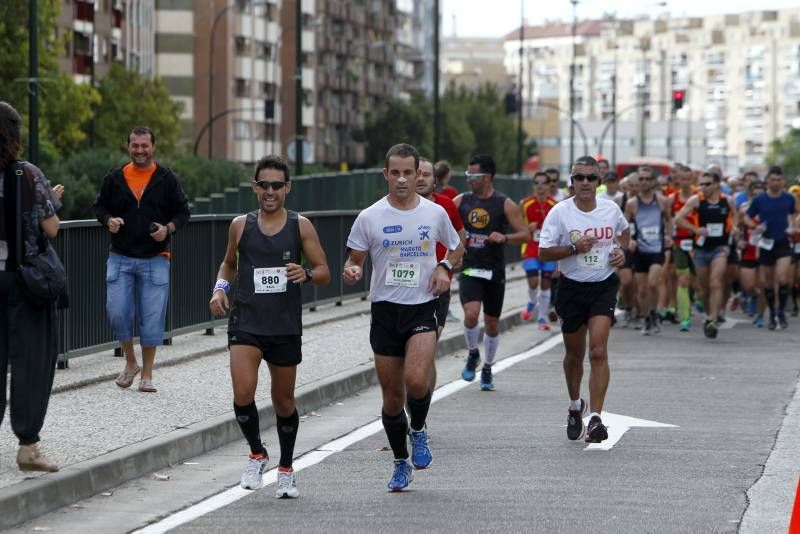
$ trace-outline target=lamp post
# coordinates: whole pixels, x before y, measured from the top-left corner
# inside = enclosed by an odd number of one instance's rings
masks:
[[[569,110],[570,118],[570,131],[569,166],[575,160],[574,153],[575,123],[575,88],[574,88],[576,64],[577,48],[576,38],[577,28],[577,8],[578,0],[571,0],[573,11],[573,15],[571,32],[572,42],[572,60],[570,66],[570,78],[569,82],[570,106]]]
[[[29,134],[28,157],[31,163],[38,164],[38,156],[39,148],[38,139],[39,135],[38,130],[38,117],[39,113],[38,98],[39,87],[38,82],[38,47],[37,0],[29,0],[29,73],[28,88],[29,110]]]
[[[434,55],[433,76],[433,124],[434,128],[433,151],[433,161],[436,162],[439,158],[440,117],[440,90],[439,86],[440,82],[440,11],[439,0],[434,0],[433,11],[433,51]]]
[[[214,70],[214,53],[215,49],[214,42],[216,29],[218,24],[224,15],[232,8],[239,4],[229,4],[216,13],[212,23],[209,38],[209,53],[208,66],[209,66],[208,79],[208,158],[212,160],[213,140],[213,126],[211,118],[213,117],[213,92]],[[252,7],[260,5],[264,5],[268,3],[266,0],[256,0],[252,1],[247,1],[246,4]],[[298,4],[301,0],[297,0]]]

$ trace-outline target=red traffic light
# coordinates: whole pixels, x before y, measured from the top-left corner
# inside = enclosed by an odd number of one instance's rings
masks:
[[[685,94],[685,90],[673,90],[672,95],[673,109],[678,110],[682,108],[684,104]]]

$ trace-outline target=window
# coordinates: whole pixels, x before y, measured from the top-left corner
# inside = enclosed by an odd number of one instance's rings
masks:
[[[251,138],[250,123],[245,121],[234,121],[234,138],[238,140],[247,140]]]

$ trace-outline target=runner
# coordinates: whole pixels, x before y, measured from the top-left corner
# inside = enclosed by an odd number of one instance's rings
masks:
[[[753,318],[753,323],[759,328],[764,328],[764,321],[763,314],[766,307],[762,285],[758,275],[758,247],[759,235],[744,224],[742,236],[738,244],[742,252],[742,258],[740,263],[739,278],[743,293],[749,295],[749,301],[743,307],[747,314]],[[739,210],[741,219],[743,219],[753,197],[764,192],[765,188],[763,182],[750,182],[747,200],[740,205]],[[759,222],[757,215],[753,222]]]
[[[766,179],[766,191],[752,199],[743,222],[761,236],[758,243],[759,249],[759,269],[767,305],[770,311],[769,330],[775,330],[779,324],[781,329],[789,328],[785,315],[785,307],[790,294],[790,286],[792,279],[791,257],[793,252],[791,243],[795,232],[794,218],[798,211],[798,199],[784,190],[786,183],[781,167],[774,166],[769,169]],[[778,287],[778,300],[776,308],[775,289],[776,283]],[[760,223],[753,221],[754,216],[759,216]]]
[[[624,192],[620,188],[619,180],[615,174],[609,172],[604,175],[603,183],[606,187],[606,190],[598,194],[598,198],[610,200],[616,203],[621,209],[624,208],[623,200],[627,200]]]
[[[694,266],[691,254],[694,245],[693,232],[682,227],[676,225],[672,253],[676,284],[677,318],[682,332],[689,332],[691,327],[691,304],[690,291],[691,279],[694,274]],[[675,176],[675,181],[679,190],[670,197],[672,216],[676,216],[694,193],[694,189],[692,185],[692,170],[687,166],[680,165]],[[692,227],[696,226],[696,217],[692,215],[690,220]]]
[[[607,344],[620,281],[614,271],[614,267],[621,267],[625,258],[621,246],[626,247],[628,238],[628,224],[618,206],[610,201],[595,198],[599,179],[599,171],[596,161],[587,155],[577,159],[573,165],[571,179],[576,191],[575,197],[554,207],[547,216],[540,237],[539,258],[544,261],[558,261],[563,274],[562,285],[556,306],[561,319],[565,351],[563,366],[570,400],[567,424],[567,438],[575,441],[585,434],[585,442],[598,443],[608,438],[608,432],[600,417],[609,382],[609,373]],[[588,331],[590,367],[589,388],[591,412],[587,429],[582,418],[588,407],[580,394]]]
[[[458,233],[463,245],[466,233],[457,208],[449,197],[435,192],[435,188],[438,181],[434,171],[434,166],[430,160],[420,157],[419,162],[420,173],[416,181],[416,191],[420,196],[441,206],[445,209],[452,225]],[[437,319],[438,328],[436,337],[440,337],[449,313],[449,308],[451,300],[451,293],[449,289],[438,296]],[[442,243],[436,243],[436,258],[438,262],[446,258],[447,249]],[[431,386],[432,391],[435,386],[435,379]],[[432,373],[435,378],[435,366]],[[459,264],[452,267],[459,268]],[[452,272],[449,276],[452,280]]]
[[[481,389],[488,392],[495,389],[491,367],[494,362],[499,342],[498,324],[505,294],[505,270],[504,243],[525,244],[530,238],[530,232],[523,222],[519,207],[508,197],[494,189],[493,184],[496,169],[494,160],[487,154],[478,154],[471,157],[466,175],[471,192],[460,194],[454,200],[467,232],[466,251],[461,275],[459,279],[459,294],[464,313],[464,326],[468,352],[462,374],[464,380],[473,381],[480,358],[478,342],[480,331],[478,321],[482,305],[484,322],[484,365],[481,372]],[[512,229],[513,233],[504,233],[507,227]]]
[[[672,218],[668,200],[656,194],[657,186],[655,172],[648,166],[641,166],[638,170],[640,193],[628,201],[625,208],[625,219],[634,224],[635,232],[628,244],[628,250],[633,254],[638,298],[639,312],[645,319],[642,331],[644,335],[660,332],[659,320],[656,309],[661,273],[665,261],[664,248],[672,246]]]
[[[729,237],[737,232],[736,224],[737,216],[731,200],[720,193],[721,175],[706,170],[701,176],[698,182],[700,192],[690,198],[676,216],[676,225],[694,233],[696,239],[693,258],[701,288],[703,303],[706,314],[704,333],[707,338],[716,338],[718,333],[717,319],[721,310],[729,250]],[[693,212],[697,213],[696,226],[687,219]]]
[[[526,309],[520,315],[525,322],[531,319],[534,309],[538,310],[537,327],[542,330],[550,330],[550,323],[549,318],[551,277],[556,268],[556,262],[541,262],[538,258],[538,245],[539,235],[546,215],[557,202],[548,195],[548,178],[545,172],[536,172],[533,178],[533,194],[521,201],[521,210],[524,222],[528,225],[532,238],[529,242],[522,245],[523,267],[527,275],[529,300]],[[539,282],[539,274],[541,270],[541,286]]]
[[[560,188],[560,173],[558,169],[552,167],[545,170],[545,172],[549,179],[550,188],[549,195],[558,202],[565,200],[568,196],[567,192]]]
[[[382,390],[382,422],[394,456],[394,471],[387,488],[394,492],[405,490],[413,479],[413,468],[424,469],[430,466],[432,461],[426,422],[433,392],[430,387],[437,336],[437,296],[449,290],[452,267],[460,263],[463,250],[459,237],[443,208],[415,193],[415,182],[420,174],[418,153],[412,145],[398,144],[390,148],[386,155],[383,173],[388,185],[388,194],[360,213],[354,223],[347,241],[349,256],[343,268],[343,281],[352,286],[362,278],[364,261],[369,257],[373,266],[370,288],[371,314],[370,338],[376,371]],[[445,259],[437,263],[435,243],[443,243],[449,250]],[[409,434],[412,446],[411,461],[409,465],[408,442]],[[404,407],[407,403],[410,417],[410,427]]]
[[[620,302],[623,315],[621,322],[621,327],[625,328],[632,327],[638,327],[639,321],[638,314],[635,310],[636,306],[636,297],[637,293],[634,272],[634,259],[633,255],[626,246],[624,250],[625,258],[624,264],[616,270],[620,280]],[[623,197],[620,206],[622,210],[627,205],[628,199],[636,196],[639,192],[638,172],[633,172],[620,181],[620,186],[623,191]],[[636,228],[630,228],[630,232],[634,232]]]
[[[235,218],[231,223],[225,257],[219,269],[209,306],[213,314],[220,316],[228,312],[231,283],[237,281],[229,322],[230,367],[234,394],[234,412],[240,428],[250,447],[249,462],[240,480],[241,488],[253,490],[263,487],[262,476],[270,459],[260,437],[259,414],[254,401],[261,359],[267,362],[271,378],[271,396],[274,409],[281,453],[279,460],[277,498],[296,498],[298,494],[292,461],[299,420],[294,397],[296,367],[301,361],[301,283],[328,284],[330,273],[315,228],[308,219],[284,208],[286,196],[291,189],[288,167],[278,156],[266,156],[257,163],[252,189],[258,198],[259,210]],[[303,267],[301,258],[305,258],[311,267]]]
[[[794,279],[791,292],[792,308],[791,315],[796,318],[800,312],[800,231],[796,231],[794,235],[793,244],[793,261]],[[794,185],[789,188],[789,192],[800,202],[800,185]]]

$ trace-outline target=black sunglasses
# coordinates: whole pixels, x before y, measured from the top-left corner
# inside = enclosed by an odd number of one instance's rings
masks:
[[[548,185],[549,183],[549,181],[534,181],[534,184],[537,185]]]
[[[698,186],[701,187],[709,187],[713,185],[713,182],[701,182],[703,183],[698,182]]]
[[[270,188],[275,191],[279,191],[285,187],[287,183],[286,181],[272,181],[272,182],[265,180],[260,181],[255,181],[256,185],[263,190],[268,191]]]
[[[594,182],[598,180],[599,176],[592,174],[587,175],[583,174],[574,174],[570,176],[573,182],[577,181],[580,182],[585,181]]]

